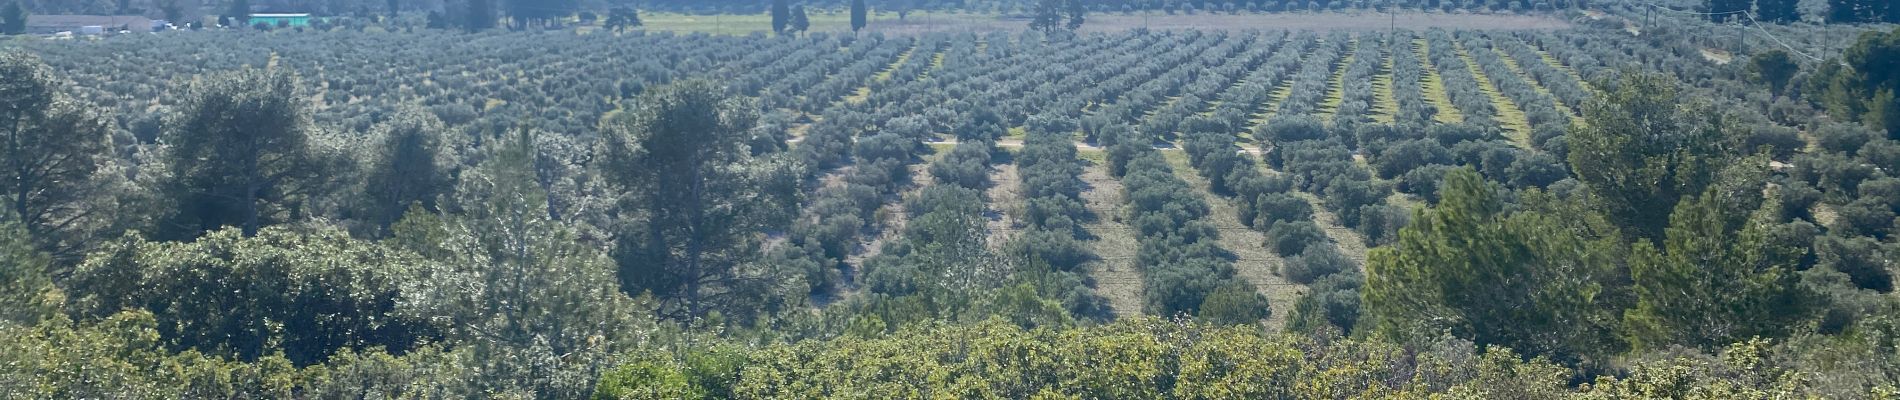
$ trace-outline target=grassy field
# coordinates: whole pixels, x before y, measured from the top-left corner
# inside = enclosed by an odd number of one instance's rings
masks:
[[[1078,151],[1078,157],[1089,162],[1082,177],[1087,189],[1082,194],[1086,206],[1096,217],[1083,222],[1082,228],[1094,238],[1089,243],[1097,259],[1084,264],[1099,296],[1107,299],[1110,307],[1117,316],[1134,316],[1143,312],[1143,277],[1136,265],[1136,251],[1140,246],[1131,228],[1122,222],[1122,187],[1119,181],[1108,174],[1104,152],[1097,150]]]
[[[1394,121],[1398,112],[1398,108],[1393,87],[1393,78],[1394,58],[1388,45],[1388,51],[1384,52],[1379,72],[1375,76],[1372,85],[1374,92],[1374,104],[1371,110],[1371,117],[1375,122],[1390,123]]]
[[[1437,122],[1447,124],[1454,124],[1463,122],[1465,118],[1452,102],[1443,87],[1442,81],[1429,56],[1426,38],[1416,38],[1413,43],[1413,48],[1416,53],[1423,72],[1423,81],[1420,86],[1424,96],[1437,110],[1434,118]]]
[[[1479,85],[1480,90],[1488,97],[1497,113],[1493,118],[1506,133],[1513,142],[1525,148],[1531,148],[1530,141],[1530,134],[1531,128],[1528,118],[1516,103],[1501,93],[1497,87],[1478,65],[1463,44],[1453,41],[1454,47],[1462,60]],[[1519,75],[1523,79],[1530,79]]]
[[[1318,107],[1317,114],[1322,121],[1331,121],[1339,105],[1343,102],[1344,80],[1345,73],[1355,61],[1357,54],[1356,50],[1361,43],[1360,38],[1354,37],[1345,53],[1333,67],[1333,73],[1328,82],[1328,89],[1321,103]]]

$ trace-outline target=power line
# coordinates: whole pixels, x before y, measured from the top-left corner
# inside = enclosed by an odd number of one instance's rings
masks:
[[[1762,28],[1754,17],[1754,13],[1750,12],[1743,15],[1749,20],[1749,24],[1762,34],[1789,51],[1817,62],[1824,61],[1824,59],[1806,53],[1796,49]]]

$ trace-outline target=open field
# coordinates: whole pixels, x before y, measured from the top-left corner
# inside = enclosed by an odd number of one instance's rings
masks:
[[[1165,30],[1242,30],[1273,29],[1322,31],[1335,30],[1376,32],[1394,29],[1419,30],[1437,28],[1452,29],[1551,30],[1569,28],[1570,24],[1562,19],[1532,15],[1403,12],[1393,15],[1359,12],[1318,12],[1287,14],[1260,14],[1256,13],[1177,15],[1147,12],[1143,13],[1107,13],[1091,14],[1081,31],[1110,33],[1138,29]],[[929,32],[986,32],[1023,30],[1029,22],[1027,18],[978,13],[914,12],[902,18],[891,12],[875,12],[869,15],[866,32],[881,32],[887,34],[913,34]],[[641,15],[648,31],[693,32],[726,35],[745,35],[769,31],[770,19],[768,14],[743,14],[699,15],[657,12]],[[848,13],[813,9],[808,13],[813,32],[844,32],[850,30]]]

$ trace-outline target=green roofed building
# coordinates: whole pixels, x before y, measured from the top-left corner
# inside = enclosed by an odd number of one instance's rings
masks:
[[[307,13],[260,13],[250,15],[249,23],[254,25],[260,23],[264,23],[270,26],[286,26],[295,27],[308,26],[312,17]]]

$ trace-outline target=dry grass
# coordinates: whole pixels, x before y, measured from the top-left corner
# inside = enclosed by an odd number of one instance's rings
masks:
[[[852,268],[848,270],[852,273],[863,272],[863,262],[880,254],[884,244],[901,235],[908,220],[908,214],[904,205],[904,199],[910,197],[929,185],[932,179],[928,166],[933,161],[947,152],[937,150],[934,154],[924,156],[924,161],[908,166],[912,179],[910,185],[892,196],[888,196],[874,215],[869,228],[872,235],[862,236],[851,254],[846,256],[844,262]],[[856,295],[856,288],[850,288],[847,292],[840,295],[841,299]],[[846,281],[858,282],[858,276],[849,276]],[[932,150],[940,149],[933,145]]]
[[[1332,75],[1328,82],[1328,89],[1318,107],[1317,114],[1321,121],[1331,121],[1339,105],[1343,102],[1344,76],[1347,70],[1355,61],[1357,54],[1356,50],[1361,43],[1360,39],[1355,37],[1351,42],[1345,53],[1332,68]]]
[[[1464,63],[1479,85],[1480,91],[1488,97],[1497,113],[1493,118],[1505,132],[1506,136],[1519,146],[1526,149],[1532,148],[1530,141],[1531,126],[1526,115],[1516,103],[1504,95],[1478,65],[1467,49],[1460,42],[1453,40],[1453,44],[1458,56]]]
[[[1081,194],[1087,207],[1097,217],[1082,226],[1093,238],[1091,249],[1099,259],[1084,265],[1095,286],[1096,293],[1107,300],[1112,311],[1118,316],[1140,315],[1143,310],[1143,277],[1137,266],[1135,257],[1139,244],[1130,227],[1122,222],[1123,189],[1119,181],[1110,176],[1104,163],[1092,162],[1086,168],[1081,178],[1089,188]],[[1100,151],[1084,151],[1079,154],[1084,160],[1101,160],[1105,155]]]
[[[1559,100],[1541,83],[1528,74],[1516,60],[1499,49],[1494,44],[1493,48],[1509,71],[1518,76],[1544,98],[1550,99],[1552,104],[1560,111],[1571,117],[1576,121],[1581,121],[1581,114],[1567,104]]]
[[[1443,83],[1436,67],[1431,61],[1428,50],[1427,39],[1417,37],[1413,42],[1413,50],[1417,55],[1423,74],[1421,85],[1422,96],[1438,110],[1433,117],[1437,122],[1447,124],[1454,124],[1463,122],[1465,118],[1452,102],[1443,87]]]
[[[1393,85],[1394,58],[1388,50],[1383,56],[1381,70],[1375,75],[1372,85],[1374,93],[1374,102],[1371,112],[1371,117],[1375,122],[1386,123],[1394,122],[1399,109],[1396,100]]]
[[[987,244],[993,250],[999,249],[1014,237],[1019,224],[1017,217],[1022,211],[1024,200],[1020,193],[1020,177],[1017,172],[1017,166],[1012,163],[995,165],[989,177],[991,185],[985,192],[988,202],[988,221],[987,226],[989,234]]]
[[[1295,195],[1308,201],[1313,209],[1313,220],[1336,244],[1341,253],[1357,263],[1362,269],[1367,257],[1368,249],[1363,238],[1359,233],[1340,224],[1338,217],[1329,210],[1325,208],[1322,200],[1313,194],[1302,192],[1295,192]]]
[[[1704,47],[1700,49],[1701,55],[1707,60],[1719,65],[1725,65],[1732,62],[1733,58],[1732,54],[1724,50]]]

